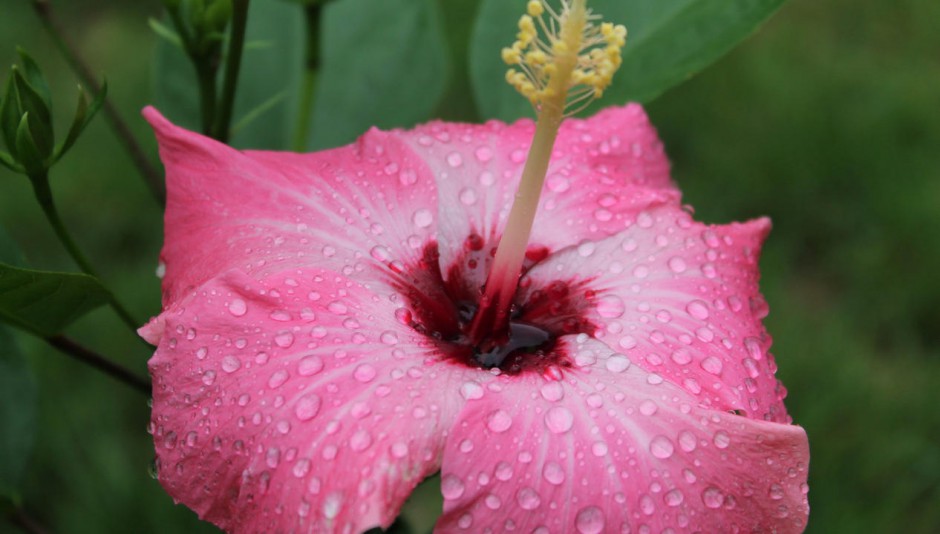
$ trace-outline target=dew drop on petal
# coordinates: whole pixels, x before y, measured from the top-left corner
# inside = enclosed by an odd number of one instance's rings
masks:
[[[319,412],[321,404],[321,400],[319,396],[315,394],[309,394],[300,398],[296,404],[294,410],[297,418],[302,421],[307,421],[316,416]]]
[[[588,506],[581,509],[577,514],[575,520],[575,526],[579,534],[599,534],[604,530],[605,524],[605,518],[602,510],[596,506]]]
[[[683,258],[677,256],[668,260],[667,264],[670,270],[674,273],[678,274],[683,272],[687,269],[687,265]]]
[[[462,384],[459,391],[462,397],[466,400],[474,400],[482,398],[484,394],[484,388],[478,383],[473,381],[469,381]]]
[[[545,423],[548,429],[552,432],[558,434],[564,433],[568,431],[572,428],[574,420],[573,413],[563,406],[556,406],[548,410],[545,416]]]
[[[599,315],[606,318],[619,318],[625,313],[625,306],[623,301],[619,296],[613,295],[606,295],[597,299],[597,310]]]
[[[241,366],[241,361],[236,357],[232,355],[227,355],[222,359],[221,366],[222,370],[228,373],[232,373],[238,370]]]
[[[702,491],[702,500],[706,507],[713,509],[721,507],[724,502],[724,495],[718,488],[711,486]]]
[[[548,382],[541,386],[540,391],[541,396],[546,400],[553,402],[561,400],[564,396],[564,389],[560,383],[556,381]]]
[[[372,443],[372,437],[370,433],[364,429],[360,429],[353,434],[350,438],[349,444],[351,449],[356,452],[360,452],[368,448]]]
[[[527,510],[534,510],[540,505],[541,499],[538,493],[533,489],[529,487],[524,487],[516,494],[517,502],[522,509]]]
[[[467,206],[471,206],[477,203],[477,194],[475,190],[471,188],[465,188],[460,191],[459,195],[459,199],[462,204]]]
[[[683,501],[684,497],[683,493],[679,489],[674,489],[667,492],[664,496],[664,500],[667,505],[671,507],[675,507],[680,505]]]
[[[449,500],[458,499],[464,494],[465,488],[463,481],[458,477],[452,474],[447,474],[442,477],[441,482],[441,491],[444,498]]]
[[[426,209],[419,209],[413,214],[412,221],[416,227],[421,228],[427,228],[432,224],[433,220],[433,215],[430,210]]]
[[[211,385],[215,382],[216,374],[213,370],[208,370],[203,373],[202,378],[202,382],[206,385]]]
[[[701,361],[700,365],[702,369],[709,373],[717,376],[721,374],[723,367],[721,360],[714,356],[710,356]]]
[[[728,447],[730,443],[730,436],[724,431],[720,430],[715,433],[713,440],[715,446],[720,449],[724,449]]]
[[[487,418],[487,426],[491,432],[502,433],[509,429],[512,423],[512,418],[508,413],[502,410],[497,410],[490,413]]]
[[[368,364],[361,364],[355,369],[354,374],[354,378],[358,381],[363,383],[367,383],[372,381],[376,377],[377,373],[376,369],[372,365]]]
[[[268,380],[268,384],[269,388],[274,389],[279,387],[285,383],[289,377],[289,373],[285,370],[279,370],[272,374]]]
[[[463,160],[461,154],[457,152],[452,152],[446,156],[446,160],[449,166],[455,168],[462,166]]]
[[[301,359],[298,365],[298,373],[302,376],[311,376],[320,372],[324,367],[324,361],[318,356],[312,354]]]
[[[554,462],[547,462],[543,468],[543,478],[552,485],[561,485],[565,479],[565,473],[562,467],[558,464]]]
[[[709,316],[709,312],[708,307],[706,303],[700,300],[692,300],[686,307],[686,311],[694,318],[700,320],[706,320]]]
[[[651,416],[655,414],[658,409],[657,404],[653,401],[649,399],[645,399],[640,402],[639,409],[640,413],[646,416]]]
[[[681,449],[686,452],[692,452],[696,447],[697,441],[694,435],[690,431],[684,430],[679,433],[678,438],[678,442]]]
[[[247,312],[247,305],[245,301],[241,299],[233,299],[228,306],[229,312],[234,316],[239,317],[244,316]]]
[[[690,351],[681,348],[674,351],[671,355],[671,359],[676,363],[680,365],[686,365],[692,361],[692,357]]]
[[[674,451],[674,445],[666,436],[658,435],[651,440],[650,445],[650,451],[653,456],[660,459],[666,459],[672,456]]]
[[[288,348],[293,345],[294,339],[294,335],[290,332],[285,331],[276,334],[274,340],[276,345],[282,348]]]
[[[630,360],[625,356],[621,354],[613,354],[606,360],[605,365],[608,371],[616,373],[621,373],[629,368],[631,364]]]

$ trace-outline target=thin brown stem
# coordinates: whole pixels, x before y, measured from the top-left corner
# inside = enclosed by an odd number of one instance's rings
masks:
[[[166,193],[161,174],[151,162],[131,131],[128,125],[110,99],[105,99],[103,107],[106,116],[119,141],[123,144],[133,162],[144,179],[153,196],[161,205],[165,204]],[[98,94],[101,88],[87,63],[80,55],[77,48],[69,39],[56,18],[49,0],[32,0],[31,4],[43,25],[52,38],[60,52],[91,93]]]
[[[11,522],[29,534],[49,534],[49,532],[45,529],[34,519],[27,514],[21,507],[17,506],[10,516]]]
[[[71,339],[61,335],[44,338],[48,344],[65,354],[104,373],[149,396],[151,392],[151,384],[129,370],[109,360],[103,356],[79,344]]]

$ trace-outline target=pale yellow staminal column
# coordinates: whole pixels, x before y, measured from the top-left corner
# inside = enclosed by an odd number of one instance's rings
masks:
[[[626,29],[606,22],[596,26],[592,22],[597,19],[586,7],[586,0],[562,0],[560,11],[553,11],[544,0],[531,0],[527,6],[527,14],[520,18],[518,39],[511,47],[503,49],[503,59],[513,67],[507,73],[506,80],[532,102],[537,114],[536,129],[512,208],[489,275],[479,309],[471,329],[471,337],[478,342],[486,337],[499,336],[508,325],[509,312],[520,274],[543,184],[558,131],[564,117],[577,112],[604,92],[620,63],[620,51],[625,41]],[[545,40],[539,37],[538,27],[545,33]]]

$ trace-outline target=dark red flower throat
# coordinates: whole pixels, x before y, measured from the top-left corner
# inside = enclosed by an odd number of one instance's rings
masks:
[[[466,366],[485,369],[497,368],[508,374],[545,370],[551,366],[567,367],[572,363],[556,341],[563,335],[594,332],[595,327],[583,314],[593,298],[593,293],[585,288],[583,281],[554,281],[542,287],[532,288],[530,279],[523,279],[522,285],[513,288],[513,305],[508,314],[501,313],[492,301],[485,299],[482,287],[471,281],[475,271],[489,268],[496,247],[487,248],[483,238],[475,233],[466,238],[460,257],[447,268],[445,277],[441,268],[438,244],[432,241],[424,247],[422,256],[418,263],[397,274],[395,284],[409,303],[398,318],[437,344],[447,359]],[[549,251],[543,247],[529,247],[523,269],[523,274],[547,257]]]

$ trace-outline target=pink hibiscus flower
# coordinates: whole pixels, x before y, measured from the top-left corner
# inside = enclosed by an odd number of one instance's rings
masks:
[[[144,113],[157,132],[168,185],[163,312],[140,331],[158,349],[149,364],[154,383],[152,425],[161,484],[177,500],[229,532],[354,532],[391,524],[416,484],[440,470],[444,509],[436,527],[439,532],[799,532],[806,526],[808,445],[804,429],[790,424],[762,320],[768,309],[758,290],[758,252],[770,226],[768,219],[714,226],[697,223],[680,203],[660,142],[639,105],[629,105],[561,125],[513,307],[512,344],[484,354],[470,346],[468,332],[532,137],[534,122],[467,124],[433,122],[409,131],[370,131],[353,145],[311,154],[239,151],[173,125],[151,108]]]

